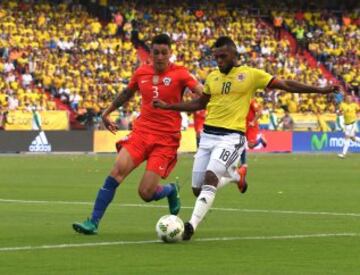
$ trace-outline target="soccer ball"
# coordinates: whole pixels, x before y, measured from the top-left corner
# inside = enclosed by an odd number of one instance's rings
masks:
[[[184,231],[184,224],[182,220],[178,217],[174,215],[166,215],[162,217],[161,217],[157,223],[156,226],[156,231],[159,238],[163,241],[167,243],[173,243],[182,240],[182,236]]]

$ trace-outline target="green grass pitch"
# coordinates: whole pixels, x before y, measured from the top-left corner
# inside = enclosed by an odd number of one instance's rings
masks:
[[[72,231],[71,224],[75,221],[82,221],[90,214],[95,196],[114,161],[114,155],[34,155],[0,156],[0,274],[360,274],[360,154],[354,154],[343,160],[333,155],[268,154],[264,155],[250,155],[248,176],[249,188],[247,194],[240,194],[234,184],[218,191],[213,208],[199,228],[191,241],[174,244],[166,244],[156,241],[155,225],[159,217],[168,213],[167,200],[145,204],[137,194],[137,185],[143,171],[143,166],[135,171],[120,187],[100,226],[99,235],[93,236],[80,235]],[[178,175],[182,184],[181,194],[183,207],[179,216],[185,221],[190,217],[194,201],[190,186],[193,155],[180,155],[178,165],[169,178],[170,182]]]

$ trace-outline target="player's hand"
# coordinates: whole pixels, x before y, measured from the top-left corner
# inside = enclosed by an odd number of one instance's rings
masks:
[[[250,121],[249,124],[250,128],[251,127],[255,126],[255,121]]]
[[[152,102],[152,104],[154,108],[167,109],[168,104],[165,102],[159,99],[154,99]]]
[[[110,119],[108,116],[109,115],[102,115],[101,117],[105,127],[107,127],[105,128],[111,132],[111,133],[115,135],[117,130],[119,130],[118,126],[112,121]]]

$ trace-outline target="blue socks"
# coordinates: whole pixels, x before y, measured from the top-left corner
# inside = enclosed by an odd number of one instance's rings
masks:
[[[174,191],[174,186],[172,184],[168,184],[164,185],[165,186],[159,184],[157,187],[156,191],[153,196],[151,200],[151,201],[154,200],[156,201],[168,196],[170,194]]]
[[[105,181],[104,185],[99,191],[96,198],[93,210],[91,217],[91,221],[98,224],[103,216],[108,206],[113,199],[117,188],[119,184],[112,176],[108,176]],[[174,191],[175,187],[171,184],[167,184],[165,185],[158,185],[156,191],[150,201],[156,201],[168,196]]]
[[[113,177],[109,176],[108,176],[105,181],[104,185],[103,186],[99,191],[97,197],[95,201],[94,208],[92,214],[91,221],[97,224],[98,224],[104,214],[106,209],[110,203],[112,201],[115,194],[116,189],[119,185],[119,183]]]

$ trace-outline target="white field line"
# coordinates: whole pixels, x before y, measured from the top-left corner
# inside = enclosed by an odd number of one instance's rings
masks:
[[[124,241],[102,242],[78,243],[57,244],[49,245],[31,246],[9,247],[0,247],[0,252],[5,252],[27,250],[59,249],[68,248],[91,247],[108,246],[131,245],[137,245],[157,243],[161,243],[161,240],[146,240],[144,241]],[[268,236],[255,236],[233,237],[226,237],[204,238],[195,239],[190,242],[205,242],[226,241],[249,240],[288,240],[295,239],[318,238],[345,237],[359,237],[360,234],[354,233],[318,233],[320,234],[297,235]]]
[[[217,211],[237,212],[260,213],[281,214],[312,215],[316,215],[339,216],[345,216],[360,217],[360,213],[349,213],[327,212],[301,211],[289,210],[277,210],[255,209],[228,208],[219,208],[215,207],[210,209]],[[4,199],[0,199],[0,203],[4,203],[27,204],[49,204],[49,205],[53,204],[68,205],[93,205],[93,202],[68,201],[52,201],[26,200]],[[164,205],[144,204],[112,204],[122,207],[131,207],[154,208],[166,208],[169,207]],[[182,206],[183,209],[193,209],[193,206]]]

